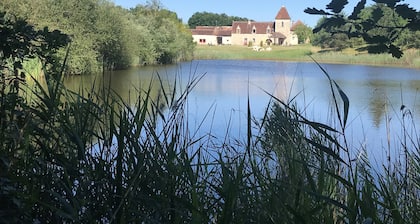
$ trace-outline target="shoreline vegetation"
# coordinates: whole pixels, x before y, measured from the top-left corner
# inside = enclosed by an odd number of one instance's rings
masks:
[[[365,52],[359,52],[350,48],[339,51],[322,49],[308,44],[304,45],[292,46],[271,46],[271,51],[254,51],[252,47],[227,45],[215,46],[204,46],[202,45],[196,46],[193,57],[196,60],[220,60],[224,59],[229,60],[260,60],[289,61],[313,62],[311,57],[320,63],[347,64],[355,64],[377,66],[384,66],[420,69],[420,49],[411,49],[404,51],[404,55],[401,59],[393,58],[391,54],[384,53],[382,54],[369,54]]]
[[[6,32],[3,36],[19,33],[26,37],[27,31],[23,29],[31,27],[34,31],[33,36],[37,35],[37,31],[46,29],[52,31],[56,30],[66,35],[67,44],[59,48],[49,56],[59,63],[64,60],[67,50],[69,50],[65,71],[65,75],[82,75],[129,68],[135,65],[145,65],[170,64],[191,59],[194,46],[193,39],[188,29],[177,16],[174,12],[161,8],[159,1],[153,1],[143,5],[139,4],[129,10],[115,5],[112,1],[84,0],[51,1],[46,0],[1,0],[0,5],[0,30],[11,30],[10,34]],[[0,43],[13,40],[0,37]],[[44,41],[55,42],[55,38]],[[18,21],[20,25],[11,26]],[[30,64],[36,64],[33,60]]]
[[[355,148],[349,144],[345,133],[350,102],[342,90],[319,65],[331,84],[333,118],[335,126],[308,120],[303,112],[290,101],[285,102],[268,93],[272,98],[266,109],[266,115],[258,120],[252,115],[249,101],[246,116],[247,139],[235,139],[227,133],[225,139],[216,139],[212,133],[200,135],[189,127],[187,108],[189,94],[205,74],[192,74],[188,86],[165,91],[167,83],[159,78],[161,94],[155,97],[150,89],[141,90],[134,106],[121,101],[121,97],[110,91],[69,92],[63,85],[63,71],[45,76],[47,87],[35,82],[36,88],[29,88],[22,83],[16,83],[10,92],[3,92],[0,96],[5,106],[0,107],[0,113],[4,115],[0,132],[0,200],[0,223],[150,223],[419,223],[420,190],[420,171],[419,136],[408,129],[411,117],[403,115],[408,113],[402,108],[401,138],[390,139],[389,145],[395,145],[395,151],[389,147],[384,149],[388,156],[394,153],[401,156],[383,162],[383,169],[375,170],[369,160],[369,149],[362,146]],[[21,98],[18,94],[32,94],[31,102]],[[2,82],[3,91],[11,84]]]
[[[63,84],[67,63],[72,63],[75,69],[97,65],[108,65],[114,68],[120,62],[125,51],[132,51],[130,42],[108,42],[113,39],[98,39],[101,53],[99,59],[94,51],[87,52],[94,44],[84,38],[91,28],[99,28],[93,23],[105,21],[92,19],[96,8],[115,13],[111,20],[124,17],[132,24],[124,28],[127,33],[132,28],[152,31],[150,37],[171,29],[162,26],[166,13],[156,16],[149,27],[143,27],[141,22],[151,22],[144,14],[155,15],[159,8],[138,8],[139,19],[112,5],[100,5],[87,1],[44,1],[50,4],[57,2],[57,10],[50,6],[51,14],[42,14],[24,7],[15,7],[31,15],[64,20],[66,24],[86,25],[71,28],[68,33],[47,29],[37,31],[24,21],[8,21],[0,12],[0,48],[0,223],[420,223],[420,135],[410,127],[414,118],[409,109],[401,106],[398,121],[401,125],[400,136],[388,138],[388,146],[382,149],[388,158],[377,171],[369,161],[369,148],[364,145],[354,147],[350,144],[346,132],[350,103],[346,94],[319,64],[330,84],[331,100],[332,125],[309,120],[291,99],[285,102],[266,92],[273,99],[267,105],[264,118],[254,118],[249,97],[244,125],[247,134],[245,139],[234,139],[227,130],[225,138],[217,139],[213,133],[199,134],[188,122],[188,99],[190,93],[205,74],[176,74],[180,76],[190,75],[188,84],[182,88],[177,81],[167,83],[157,75],[159,95],[153,94],[151,83],[147,89],[138,89],[139,96],[128,103],[112,90],[103,88],[97,93],[93,88],[77,92],[69,91]],[[222,46],[197,48],[196,55],[209,58],[268,60],[304,60],[309,55],[319,60],[310,46],[283,48],[273,47],[272,51],[256,52],[246,48]],[[45,85],[23,71],[24,60],[40,56]],[[183,48],[174,43],[174,48],[164,50],[161,45],[155,45],[156,54],[150,61],[172,61]],[[104,23],[101,31],[113,31],[108,34],[118,39],[121,34],[118,24],[110,29]],[[73,34],[73,47],[80,52],[76,59],[70,48],[63,48],[68,40],[67,33]],[[166,32],[157,43],[165,43],[173,37],[174,32]],[[61,10],[72,6],[75,2],[80,8],[73,13]],[[62,62],[51,54],[63,49]],[[412,64],[418,64],[418,51],[415,52]],[[26,76],[34,81],[34,86],[27,85]],[[33,61],[26,66],[38,69]],[[109,86],[111,79],[106,83],[97,83],[104,87]],[[179,40],[183,40],[184,33],[180,33]],[[180,24],[177,19],[169,24]],[[78,19],[88,22],[81,24]],[[93,64],[86,63],[89,58]]]

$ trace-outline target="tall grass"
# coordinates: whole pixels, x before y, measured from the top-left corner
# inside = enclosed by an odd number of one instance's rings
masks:
[[[193,75],[185,88],[180,89],[175,81],[169,89],[162,80],[157,79],[162,88],[158,99],[151,96],[151,88],[141,91],[133,106],[111,91],[78,93],[69,91],[63,86],[63,72],[55,73],[46,72],[46,87],[35,80],[36,88],[26,88],[23,82],[19,84],[20,93],[30,92],[34,98],[30,102],[16,94],[16,89],[1,92],[2,117],[0,163],[0,222],[79,223],[338,223],[419,223],[420,154],[418,148],[418,138],[407,131],[402,133],[401,148],[406,156],[402,163],[383,164],[384,170],[373,170],[365,153],[355,155],[347,145],[345,134],[349,102],[344,91],[323,70],[330,84],[335,103],[333,110],[337,118],[337,127],[309,120],[292,102],[284,102],[272,96],[272,102],[268,106],[264,117],[260,119],[253,118],[249,101],[247,116],[247,139],[243,141],[228,137],[223,141],[214,138],[212,134],[196,136],[189,126],[186,110],[188,102],[188,96],[202,76]],[[2,82],[3,89],[10,87],[8,82]]]

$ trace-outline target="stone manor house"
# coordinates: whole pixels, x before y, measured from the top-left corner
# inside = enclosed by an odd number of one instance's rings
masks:
[[[195,42],[200,45],[259,45],[262,43],[265,45],[281,45],[285,46],[298,44],[298,37],[293,31],[295,26],[302,23],[299,21],[293,24],[286,7],[282,6],[275,18],[275,22],[264,22],[242,21],[233,21],[232,26],[198,26],[194,29],[191,30],[194,41]]]

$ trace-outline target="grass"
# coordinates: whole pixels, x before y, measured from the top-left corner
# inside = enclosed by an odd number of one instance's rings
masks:
[[[227,46],[229,45],[221,46],[206,46],[198,45],[194,53],[194,59],[230,59],[261,60],[305,60],[306,56],[311,54],[311,48],[305,45],[286,47],[273,46],[271,51],[262,51],[258,52],[252,50],[252,47],[240,46]]]
[[[205,60],[212,59],[241,60],[270,60],[293,61],[313,61],[309,56],[311,56],[319,62],[326,63],[353,64],[357,64],[381,66],[392,66],[414,68],[420,68],[420,51],[415,49],[406,50],[402,59],[397,59],[388,54],[369,54],[365,52],[358,52],[353,49],[346,49],[342,51],[320,50],[322,49],[309,45],[287,46],[288,47],[278,46],[272,46],[272,51],[260,51],[262,52],[253,51],[252,48],[244,46],[208,46],[198,45],[194,53],[194,59],[201,59]]]
[[[400,152],[406,159],[383,164],[384,170],[377,171],[372,169],[365,154],[354,155],[347,143],[345,133],[348,108],[350,104],[345,94],[323,69],[331,85],[337,126],[311,121],[290,102],[281,101],[273,96],[262,119],[253,118],[248,104],[247,123],[247,139],[243,141],[227,137],[222,143],[210,133],[199,137],[189,128],[185,111],[189,93],[200,80],[202,75],[191,75],[189,85],[181,90],[175,82],[168,92],[164,82],[157,76],[156,80],[162,87],[158,98],[151,94],[151,88],[140,90],[133,106],[109,91],[81,93],[70,92],[62,85],[62,73],[54,74],[45,71],[47,87],[35,81],[37,88],[25,88],[24,82],[18,85],[19,90],[8,82],[2,82],[1,102],[0,157],[0,223],[26,223],[30,222],[49,223],[304,223],[393,223],[419,223],[420,183],[419,179],[420,159],[418,136],[403,132],[399,142]],[[34,98],[30,103],[18,95],[30,92]],[[403,115],[408,123],[410,117]]]

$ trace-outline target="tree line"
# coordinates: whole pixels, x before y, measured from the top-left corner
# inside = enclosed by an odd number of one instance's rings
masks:
[[[1,0],[0,5],[0,11],[6,12],[6,18],[22,19],[33,25],[37,30],[47,27],[51,30],[59,30],[70,37],[70,44],[59,49],[55,55],[58,61],[62,61],[66,54],[67,48],[69,48],[69,53],[66,65],[67,73],[78,74],[98,72],[102,69],[110,70],[127,68],[132,65],[157,64],[166,64],[191,58],[194,46],[190,32],[174,12],[164,9],[158,1],[152,1],[131,9],[125,9],[107,0],[23,0],[19,1],[11,0]]]
[[[231,26],[233,21],[248,21],[249,19],[244,17],[232,16],[228,16],[228,15],[224,13],[218,14],[219,13],[203,12],[196,12],[189,18],[188,23],[189,27],[193,29],[197,26]]]

